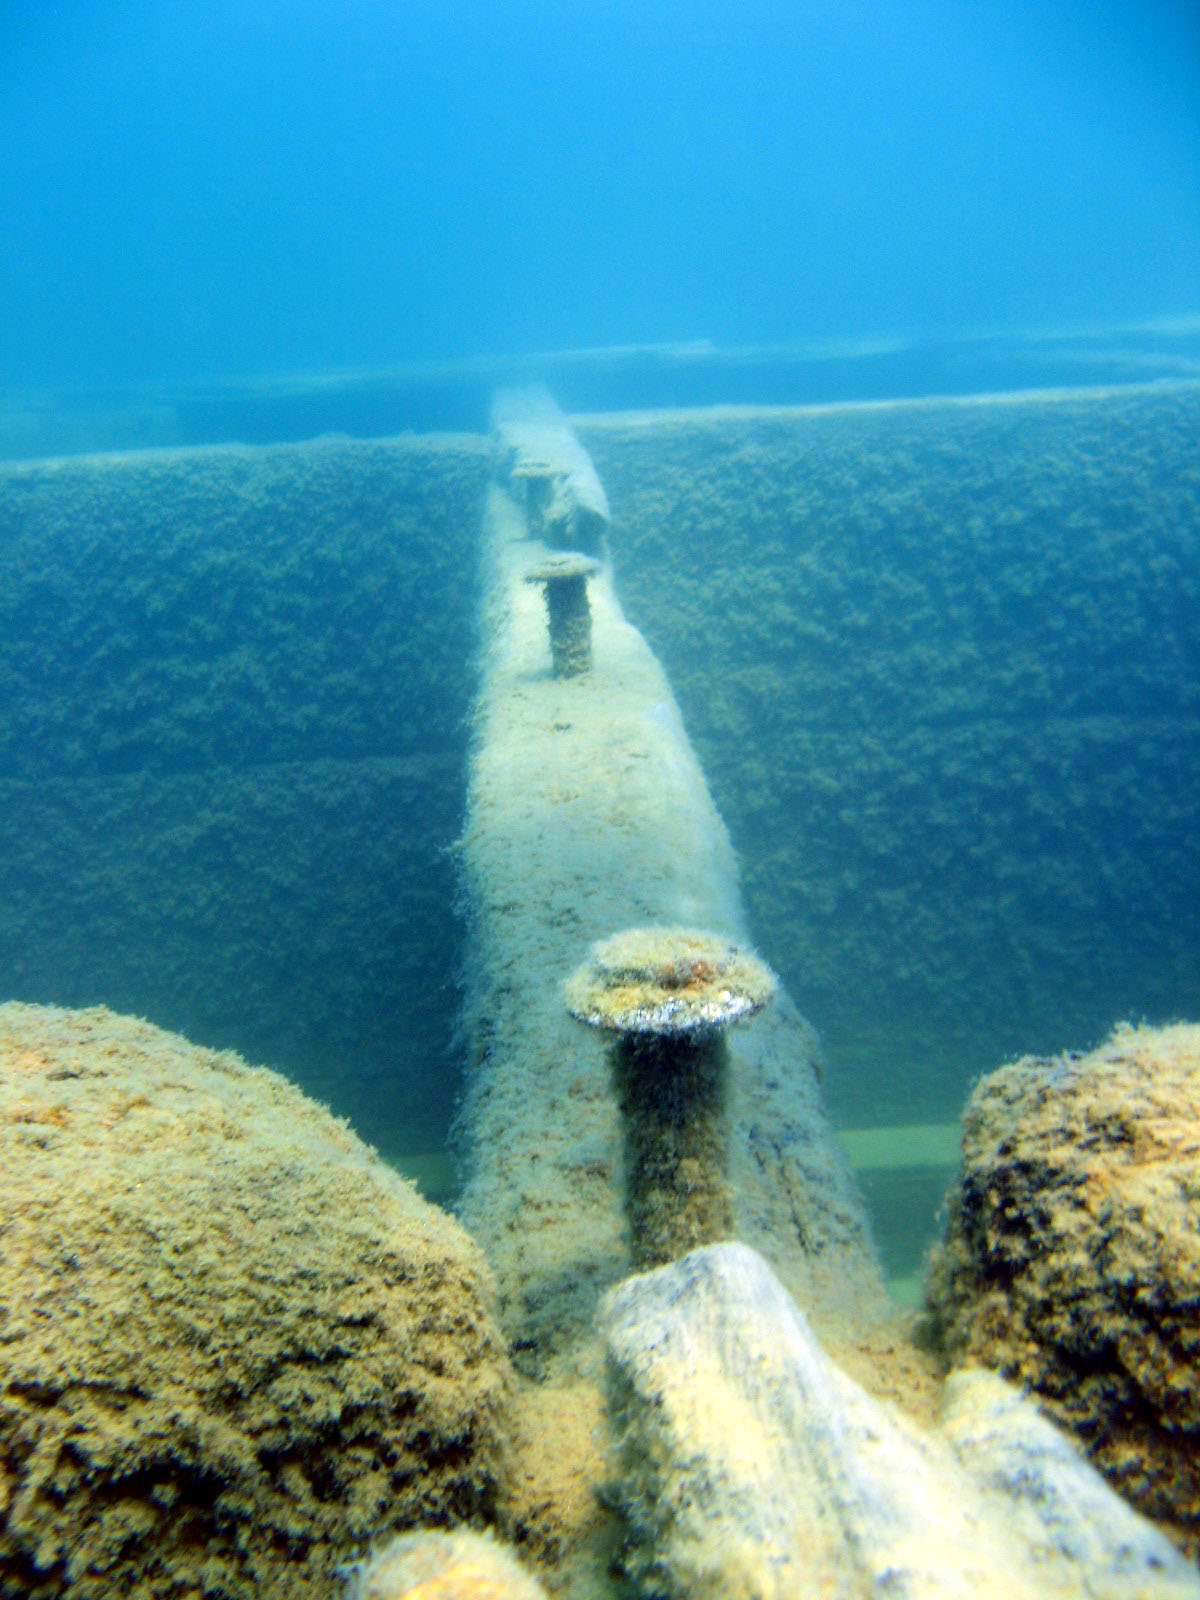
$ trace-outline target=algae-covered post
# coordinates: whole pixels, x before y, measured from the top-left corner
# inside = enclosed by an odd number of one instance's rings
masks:
[[[549,396],[539,391],[510,392],[498,397],[494,409],[496,431],[502,454],[502,470],[525,516],[530,535],[550,544],[601,552],[611,523],[607,498],[590,458]]]
[[[554,673],[557,678],[579,676],[589,671],[592,664],[592,623],[586,585],[589,578],[600,571],[600,563],[589,556],[576,552],[557,552],[542,560],[526,576],[526,581],[543,585],[549,620],[549,634]]]
[[[694,1247],[729,1238],[733,1231],[732,1198],[728,1174],[726,1099],[728,1058],[722,1029],[759,1011],[775,994],[775,978],[762,963],[718,935],[681,928],[631,929],[593,945],[589,959],[563,986],[567,1007],[576,1019],[619,1035],[613,1053],[614,1081],[623,1118],[626,1155],[626,1206],[634,1265],[642,1269],[676,1259]]]

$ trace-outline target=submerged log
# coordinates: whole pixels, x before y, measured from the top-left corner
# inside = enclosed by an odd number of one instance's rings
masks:
[[[827,1357],[798,1308],[760,1257],[742,1244],[723,1244],[695,1251],[679,1262],[625,1282],[607,1296],[603,1314],[620,1469],[615,1495],[628,1528],[623,1564],[642,1594],[703,1600],[788,1600],[816,1594],[844,1600],[883,1595],[919,1600],[970,1595],[977,1600],[1151,1600],[1198,1600],[1200,1578],[1169,1541],[1121,1500],[1033,1405],[996,1377],[981,1373],[959,1377],[940,1428],[927,1432],[870,1397]]]

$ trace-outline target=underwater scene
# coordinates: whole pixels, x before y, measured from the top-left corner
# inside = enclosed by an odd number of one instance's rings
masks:
[[[199,4],[113,0],[0,20],[4,318],[0,346],[0,1584],[1,1600],[867,1600],[1200,1599],[1200,20],[1182,3],[1033,5],[693,3]]]

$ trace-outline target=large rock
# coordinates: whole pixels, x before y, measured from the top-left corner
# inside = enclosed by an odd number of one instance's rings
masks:
[[[400,1535],[377,1551],[352,1574],[345,1600],[547,1600],[546,1591],[522,1567],[510,1551],[486,1535],[463,1529],[450,1531],[430,1529]]]
[[[951,1363],[982,1363],[1035,1388],[1048,1410],[1075,1433],[1112,1483],[1144,1511],[1170,1528],[1196,1553],[1200,1541],[1200,1025],[1179,1024],[1162,1029],[1121,1027],[1091,1055],[1023,1059],[986,1077],[973,1094],[964,1117],[962,1178],[952,1202],[945,1244],[935,1254],[926,1293],[936,1335]]]
[[[613,1492],[627,1523],[624,1563],[640,1594],[662,1600],[787,1600],[820,1595],[836,1600],[962,1600],[1198,1600],[1200,1579],[1165,1537],[1121,1501],[1059,1431],[1003,1381],[982,1371],[954,1380],[938,1428],[926,1431],[870,1397],[830,1360],[765,1262],[742,1244],[707,1247],[612,1290],[604,1310],[620,1461]]]
[[[12,1004],[0,1008],[0,1593],[12,1600],[152,1600],[209,1594],[232,1600],[329,1595],[337,1569],[379,1534],[428,1520],[487,1519],[502,1485],[507,1362],[490,1311],[491,1286],[479,1253],[464,1232],[382,1164],[350,1130],[275,1074],[102,1009],[75,1012]]]

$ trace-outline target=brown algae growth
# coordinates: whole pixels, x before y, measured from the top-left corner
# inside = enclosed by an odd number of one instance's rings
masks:
[[[963,1175],[951,1201],[946,1239],[933,1258],[926,1301],[942,1351],[954,1367],[984,1364],[1033,1389],[1049,1415],[1072,1432],[1116,1489],[1196,1555],[1200,1550],[1200,1250],[1196,1208],[1200,1189],[1200,1025],[1180,1023],[1163,1028],[1122,1026],[1090,1054],[1023,1058],[983,1078],[963,1115]]]
[[[274,1073],[101,1008],[76,1012],[9,1003],[0,1008],[0,1453],[0,1594],[25,1600],[147,1600],[218,1593],[227,1600],[329,1600],[338,1570],[371,1540],[420,1522],[493,1520],[504,1493],[510,1370],[492,1312],[492,1283],[476,1246],[453,1220],[425,1202],[347,1127]]]

